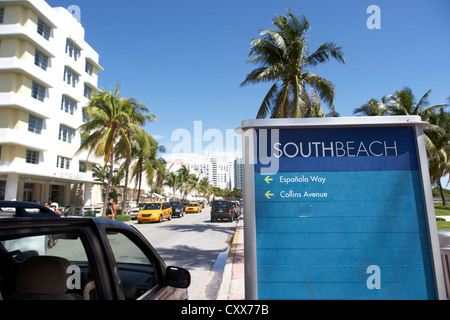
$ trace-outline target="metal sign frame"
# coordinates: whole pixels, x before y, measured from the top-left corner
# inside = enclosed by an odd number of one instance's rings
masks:
[[[428,166],[423,130],[428,126],[428,122],[423,122],[419,116],[391,116],[387,117],[355,117],[321,118],[285,119],[264,119],[244,120],[236,132],[242,135],[244,188],[243,192],[244,202],[244,242],[245,264],[245,297],[249,300],[258,300],[257,245],[255,199],[255,165],[259,160],[257,154],[256,130],[265,129],[269,130],[278,129],[305,129],[312,128],[316,129],[343,128],[358,128],[373,127],[377,128],[405,126],[413,128],[418,161],[418,166],[421,182],[422,195],[428,238],[434,280],[435,295],[436,299],[446,299],[446,291],[435,217]]]

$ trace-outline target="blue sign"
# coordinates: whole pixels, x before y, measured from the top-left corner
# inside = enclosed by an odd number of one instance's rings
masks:
[[[366,127],[277,129],[275,139],[273,130],[264,130],[264,135],[256,128],[256,146],[257,162],[253,165],[254,185],[254,205],[256,240],[257,299],[437,299],[433,261],[424,203],[423,189],[414,126]]]

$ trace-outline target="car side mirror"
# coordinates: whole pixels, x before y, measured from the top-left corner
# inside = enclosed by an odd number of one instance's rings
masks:
[[[185,269],[177,267],[170,266],[166,268],[166,276],[167,284],[170,286],[177,288],[187,288],[190,286],[191,278],[189,271]]]

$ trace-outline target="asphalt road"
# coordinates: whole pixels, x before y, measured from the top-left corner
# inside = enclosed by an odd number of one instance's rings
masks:
[[[161,223],[150,223],[138,224],[135,220],[131,222],[149,241],[168,265],[176,266],[185,268],[189,270],[191,274],[191,285],[189,288],[189,299],[198,300],[213,300],[216,298],[221,279],[221,272],[226,259],[227,254],[237,223],[235,222],[210,222],[210,207],[206,207],[201,213],[192,213],[186,214],[181,218],[174,217],[171,221],[165,220]]]

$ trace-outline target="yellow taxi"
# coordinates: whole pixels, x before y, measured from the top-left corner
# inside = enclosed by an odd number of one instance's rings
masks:
[[[138,223],[147,222],[162,222],[163,219],[171,220],[172,216],[172,208],[169,202],[159,201],[150,202],[145,204],[138,214],[137,219]]]
[[[187,213],[193,212],[197,213],[202,211],[202,207],[199,203],[193,202],[191,203],[190,203],[186,206],[185,211]]]

